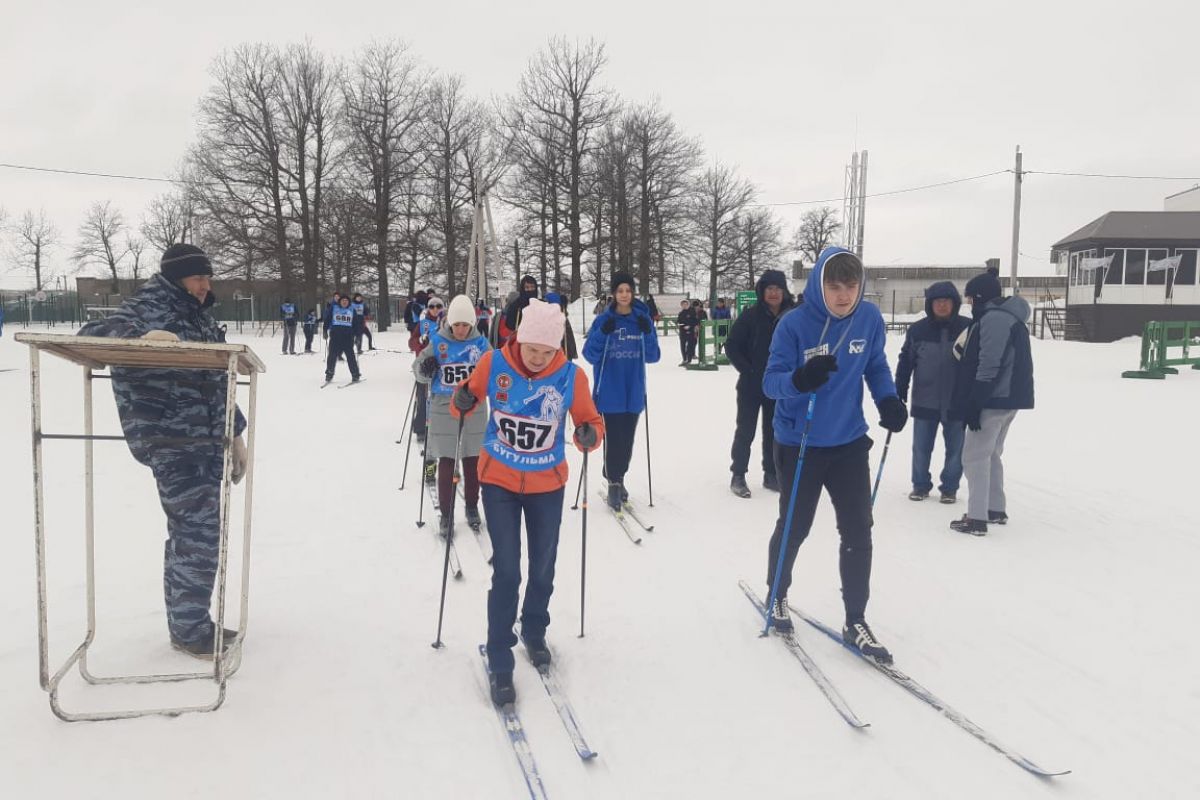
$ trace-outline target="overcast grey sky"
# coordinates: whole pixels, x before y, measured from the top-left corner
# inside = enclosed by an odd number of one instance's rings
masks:
[[[609,1],[593,4],[523,0],[518,3],[216,0],[184,4],[109,0],[100,3],[5,0],[0,35],[0,162],[150,176],[169,175],[192,140],[196,103],[209,84],[207,68],[219,50],[244,42],[290,43],[307,38],[328,54],[348,56],[373,37],[401,37],[433,68],[462,74],[471,90],[482,97],[512,92],[527,60],[552,34],[598,38],[608,45],[607,85],[632,102],[658,97],[688,133],[701,138],[709,158],[734,164],[760,188],[760,200],[771,204],[842,196],[845,163],[856,146],[870,150],[869,192],[899,189],[1011,168],[1015,144],[1022,144],[1026,169],[1152,175],[1200,176],[1200,12],[1191,0],[991,2],[986,9],[948,0],[814,4],[797,0],[714,2]],[[1008,265],[1013,177],[1007,174],[960,185],[868,201],[865,258],[868,264],[975,264],[995,255]],[[1196,181],[1108,180],[1030,175],[1025,180],[1021,272],[1048,273],[1048,248],[1059,238],[1108,210],[1161,209],[1163,196],[1191,187]],[[45,206],[68,242],[50,257],[53,270],[65,270],[70,245],[88,205],[111,198],[131,221],[139,219],[146,202],[166,185],[0,170],[0,203],[12,217]],[[805,206],[776,208],[790,232]],[[24,286],[4,262],[0,270],[0,286]]]

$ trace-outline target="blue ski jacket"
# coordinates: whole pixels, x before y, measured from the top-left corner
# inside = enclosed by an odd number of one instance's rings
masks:
[[[645,364],[659,362],[660,348],[648,306],[640,300],[634,299],[631,313],[624,315],[618,314],[612,304],[595,318],[588,333],[583,350],[583,357],[594,366],[593,398],[599,413],[641,413],[645,406],[646,391]],[[642,334],[637,321],[639,317],[650,320],[650,333]],[[601,328],[608,319],[615,319],[615,330],[610,334],[604,334]]]
[[[772,338],[762,386],[765,396],[777,400],[773,426],[776,441],[786,445],[799,446],[802,441],[810,393],[802,393],[793,385],[792,374],[810,357],[823,354],[834,355],[839,368],[817,392],[808,444],[817,447],[835,447],[855,441],[867,433],[868,426],[863,413],[863,382],[867,384],[876,403],[897,393],[884,351],[886,331],[882,315],[877,306],[863,301],[865,278],[860,288],[858,302],[849,315],[839,320],[828,312],[823,295],[822,278],[826,262],[835,254],[849,252],[842,247],[829,247],[824,250],[811,272],[803,294],[804,303],[784,314],[778,323]]]

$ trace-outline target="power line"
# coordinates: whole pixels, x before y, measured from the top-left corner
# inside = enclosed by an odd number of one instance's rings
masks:
[[[1136,175],[1089,173],[1058,171],[1023,170],[1023,175],[1036,174],[1056,176],[1120,179],[1181,181],[1200,181],[1200,177],[1190,176],[1170,176]]]
[[[188,182],[167,178],[140,176],[74,170],[59,168],[53,168],[5,163],[0,163],[1,168],[48,173],[129,180],[170,183],[174,184]]]
[[[894,190],[865,194],[865,198],[890,196],[921,191],[989,178],[1000,174],[1011,173],[1012,169],[1002,169],[993,172],[929,184]],[[844,202],[847,198],[843,196],[832,198],[771,203],[753,203],[752,206],[789,206],[840,202]]]

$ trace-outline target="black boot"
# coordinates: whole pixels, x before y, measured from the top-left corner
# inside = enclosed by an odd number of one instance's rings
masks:
[[[212,633],[193,642],[184,642],[171,636],[171,645],[173,649],[203,660],[212,660],[214,640]],[[238,638],[238,632],[228,629],[224,629],[222,648],[223,653],[229,650],[236,642]]]
[[[730,486],[732,492],[737,496],[741,498],[751,498],[751,492],[746,483],[744,474],[734,473],[732,476]]]
[[[506,672],[492,673],[489,677],[489,684],[491,699],[498,706],[514,703],[516,697],[512,671]]]
[[[791,620],[786,596],[781,596],[776,598],[771,610],[772,616],[772,624],[778,633],[787,634],[794,632],[794,626]]]
[[[467,524],[472,530],[477,531],[481,529],[482,525],[482,521],[478,507],[469,505],[465,507],[465,513]]]
[[[776,473],[770,472],[764,474],[763,487],[769,491],[780,492],[780,487]]]
[[[987,533],[988,525],[988,521],[976,520],[964,515],[961,519],[955,520],[950,523],[950,527],[957,532],[981,536]]]
[[[1005,525],[1008,520],[1008,516],[1006,512],[998,511],[988,511],[988,522],[1001,525]]]
[[[889,651],[875,639],[872,631],[864,620],[858,620],[847,624],[843,629],[843,641],[867,657],[882,664],[892,664],[893,658]]]
[[[908,496],[909,499],[915,501],[922,501],[928,497],[930,493],[928,490],[923,490],[914,489]]]
[[[450,535],[451,519],[449,514],[443,513],[439,513],[439,536],[445,538]]]
[[[610,481],[608,489],[607,499],[607,503],[611,509],[618,512],[622,510],[621,489],[621,484],[616,481]]]
[[[552,659],[551,653],[546,643],[544,634],[536,635],[522,636],[523,642],[533,666],[540,670],[550,666]]]

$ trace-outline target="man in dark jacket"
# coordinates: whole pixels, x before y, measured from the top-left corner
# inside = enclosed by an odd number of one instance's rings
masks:
[[[296,306],[290,298],[285,298],[280,307],[280,316],[283,332],[282,354],[295,354],[295,346],[298,317]]]
[[[352,378],[352,382],[359,382],[361,377],[354,347],[355,339],[361,336],[361,331],[364,324],[364,316],[355,313],[349,295],[340,295],[338,306],[330,309],[327,326],[329,333],[329,344],[324,385],[328,385],[333,379],[338,360],[344,356],[347,362]]]
[[[215,628],[209,609],[218,565],[220,503],[223,469],[227,387],[226,373],[216,370],[113,368],[111,382],[126,443],[136,460],[152,469],[167,522],[168,539],[165,545],[164,589],[171,646],[200,658],[212,658]],[[162,255],[161,270],[109,317],[85,324],[78,335],[157,340],[220,343],[225,335],[209,312],[215,300],[210,290],[211,264],[203,250],[190,244],[175,244]],[[239,409],[235,409],[235,438],[231,445],[231,473],[235,484],[246,474],[247,454],[241,435],[247,424]],[[223,647],[229,648],[237,633],[224,631]]]
[[[737,405],[736,428],[731,453],[731,491],[740,497],[747,498],[752,496],[745,479],[756,429],[761,409],[763,485],[770,490],[779,491],[773,456],[774,443],[773,424],[775,402],[762,393],[762,380],[769,353],[771,339],[780,316],[794,305],[794,299],[788,288],[785,274],[777,270],[766,270],[756,283],[757,303],[744,310],[733,324],[725,344],[725,353],[739,374],[736,389]]]
[[[510,335],[518,329],[521,313],[528,304],[530,299],[538,298],[538,283],[531,275],[524,275],[521,280],[519,296],[509,303],[504,310],[504,321]]]
[[[962,299],[952,281],[932,283],[925,291],[926,317],[909,327],[897,364],[895,380],[899,397],[907,401],[911,381],[912,396],[909,408],[913,422],[912,489],[908,499],[918,501],[927,498],[933,488],[930,465],[940,423],[946,451],[938,489],[942,503],[954,503],[962,476],[962,452],[964,426],[961,420],[951,420],[949,414],[959,362],[954,354],[954,344],[971,322],[959,314]]]
[[[986,534],[988,522],[1006,524],[1007,518],[1002,455],[1007,434],[1018,410],[1034,408],[1034,382],[1028,323],[1031,314],[1029,304],[1019,295],[1003,298],[998,277],[989,271],[970,280],[964,294],[972,304],[973,321],[956,346],[956,352],[961,353],[961,363],[955,386],[952,414],[964,420],[967,426],[962,458],[969,491],[967,514],[950,524],[955,531],[979,535]]]
[[[684,366],[691,363],[695,356],[699,320],[694,310],[688,300],[684,299],[681,303],[681,310],[676,319],[682,360],[679,366]]]

